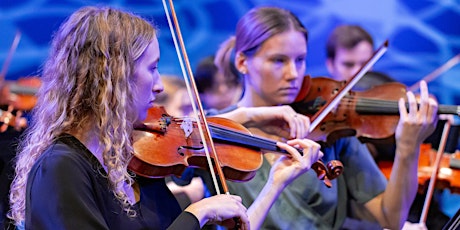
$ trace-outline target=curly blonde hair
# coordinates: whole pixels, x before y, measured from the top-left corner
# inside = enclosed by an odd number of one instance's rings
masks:
[[[107,168],[108,180],[115,195],[127,213],[131,210],[127,195],[122,185],[127,182],[131,185],[133,181],[127,170],[127,166],[133,150],[131,139],[132,126],[138,114],[132,114],[134,98],[131,93],[134,87],[132,78],[135,64],[150,43],[156,39],[156,31],[152,24],[136,15],[116,9],[103,7],[84,7],[72,14],[61,26],[55,35],[53,40],[49,57],[44,66],[42,77],[43,84],[37,95],[39,99],[37,104],[32,113],[33,117],[32,122],[21,143],[16,161],[16,174],[11,187],[10,199],[11,207],[9,215],[17,224],[21,224],[25,218],[25,208],[26,186],[29,172],[36,161],[48,146],[62,133],[80,129],[88,124],[93,124],[92,131],[99,136],[100,145],[105,147],[102,154],[104,163]]]

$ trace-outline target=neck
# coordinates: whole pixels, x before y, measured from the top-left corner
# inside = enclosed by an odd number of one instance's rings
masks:
[[[256,107],[267,106],[271,106],[274,105],[270,103],[260,96],[260,94],[253,90],[250,86],[246,84],[246,88],[244,93],[242,97],[238,103],[238,107]]]
[[[98,136],[95,131],[88,128],[82,128],[84,129],[79,129],[70,131],[69,133],[75,137],[95,156],[106,171],[107,171],[107,169],[104,163],[103,158],[103,150],[104,148],[102,144],[100,144]]]

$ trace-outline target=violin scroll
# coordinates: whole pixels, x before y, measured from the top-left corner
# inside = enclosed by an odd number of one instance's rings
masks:
[[[343,170],[343,165],[340,161],[336,160],[331,160],[325,165],[322,161],[318,161],[312,164],[311,168],[317,173],[317,177],[319,180],[323,180],[324,184],[329,188],[333,186],[330,180],[332,180],[336,178],[342,174]]]

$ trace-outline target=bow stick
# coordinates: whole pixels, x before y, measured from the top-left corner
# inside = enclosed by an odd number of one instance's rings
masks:
[[[319,124],[332,110],[334,108],[338,105],[341,100],[351,89],[365,74],[375,63],[386,51],[388,46],[388,40],[386,40],[374,53],[371,57],[349,81],[330,99],[311,119],[310,130],[309,128],[310,134]]]
[[[179,60],[181,68],[185,81],[188,93],[191,98],[192,105],[194,113],[197,117],[196,118],[198,128],[203,144],[210,171],[217,194],[220,194],[219,186],[217,182],[215,173],[213,169],[210,152],[211,152],[215,160],[214,162],[225,194],[229,194],[228,187],[226,183],[225,178],[216,153],[214,145],[206,119],[201,101],[199,100],[199,96],[188,57],[182,37],[179,25],[172,0],[169,0],[174,26],[172,24],[168,9],[165,0],[162,0],[171,33]],[[188,74],[187,75],[182,60],[184,60]],[[207,141],[209,141],[209,146],[211,151],[208,149]],[[175,27],[177,34],[177,39],[174,30]],[[179,51],[179,45],[182,56]],[[202,130],[204,126],[206,130]]]
[[[460,61],[460,53],[450,59],[445,63],[443,65],[436,69],[432,72],[421,79],[424,80],[427,82],[427,83],[433,80],[446,71],[450,69],[454,66],[458,64]],[[413,91],[415,91],[418,87],[418,85],[421,80],[408,88],[408,90]]]

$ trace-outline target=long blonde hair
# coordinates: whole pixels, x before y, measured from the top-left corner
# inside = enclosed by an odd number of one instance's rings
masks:
[[[136,15],[111,8],[84,7],[72,14],[61,26],[55,35],[52,43],[50,55],[44,67],[42,77],[43,84],[37,95],[39,99],[37,104],[32,113],[32,122],[20,145],[16,163],[16,174],[12,184],[10,196],[11,210],[9,215],[18,225],[25,220],[25,208],[26,186],[29,172],[36,161],[44,151],[57,137],[63,133],[79,129],[88,124],[93,124],[92,131],[99,136],[100,145],[105,147],[102,154],[104,163],[107,168],[108,178],[112,191],[121,203],[124,209],[129,213],[130,207],[127,195],[123,187],[124,182],[132,183],[132,179],[127,171],[127,165],[133,150],[131,139],[132,126],[138,114],[132,114],[134,97],[131,93],[134,87],[132,78],[134,65],[148,46],[155,38],[156,31],[150,23]]]

